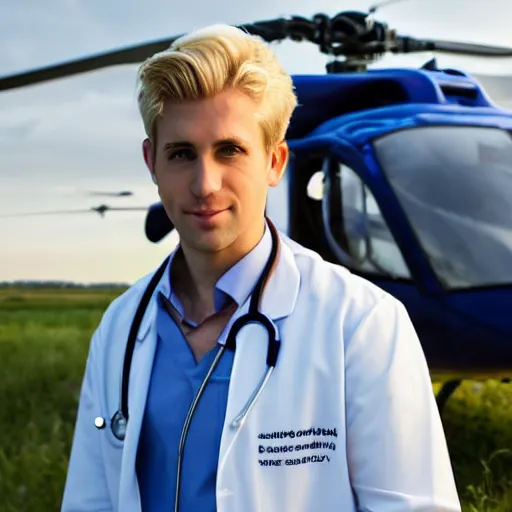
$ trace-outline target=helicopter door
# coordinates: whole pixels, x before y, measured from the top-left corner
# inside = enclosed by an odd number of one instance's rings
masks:
[[[323,189],[321,195],[316,191],[317,198],[322,200],[322,216],[325,235],[330,248],[340,263],[357,273],[404,279],[410,279],[411,275],[400,250],[391,233],[376,201],[370,190],[352,168],[336,159],[326,158],[324,162],[324,168],[321,173],[313,176],[310,185],[321,177],[323,182]]]

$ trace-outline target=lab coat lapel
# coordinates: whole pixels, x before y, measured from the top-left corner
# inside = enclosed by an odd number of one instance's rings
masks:
[[[231,424],[257,388],[267,369],[266,362],[268,343],[267,332],[264,327],[257,324],[252,324],[244,327],[238,334],[224,426],[219,456],[218,485],[217,491],[220,505],[222,498],[229,498],[229,484],[236,475],[236,469],[229,457],[230,448],[236,440],[238,431],[233,428]],[[268,316],[276,326],[278,321],[284,319],[292,313],[296,303],[300,284],[300,274],[293,255],[291,248],[282,241],[277,265],[263,292],[261,304],[261,312]],[[248,312],[248,303],[231,319],[230,325],[238,318]],[[282,344],[290,341],[280,339]]]
[[[129,395],[129,424],[124,447],[120,483],[119,509],[125,512],[140,512],[141,508],[139,490],[136,472],[136,459],[141,429],[157,342],[157,332],[155,319],[156,315],[156,300],[152,299],[150,303],[135,347],[130,376]]]

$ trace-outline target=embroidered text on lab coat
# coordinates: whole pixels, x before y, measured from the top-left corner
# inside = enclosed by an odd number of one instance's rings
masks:
[[[258,434],[258,439],[281,439],[289,437],[291,439],[296,437],[319,436],[329,436],[338,437],[337,428],[332,429],[324,428],[311,428],[307,430],[300,430],[296,431],[292,430],[288,431],[283,431],[267,433],[262,433]]]
[[[275,467],[314,463],[331,462],[327,451],[336,451],[336,444],[330,440],[325,440],[326,437],[337,437],[337,432],[336,428],[332,429],[324,428],[309,428],[311,429],[294,431],[295,430],[266,433],[260,433],[257,439],[264,440],[286,440],[284,444],[277,445],[273,444],[269,445],[259,444],[258,449],[259,456],[258,460],[259,466],[270,467]],[[290,454],[286,458],[262,458],[263,454],[267,455],[284,454]],[[302,438],[310,436],[323,437],[323,440],[310,440],[310,442],[305,442]],[[295,443],[289,442],[293,439],[297,439]],[[313,453],[309,455],[308,451]]]

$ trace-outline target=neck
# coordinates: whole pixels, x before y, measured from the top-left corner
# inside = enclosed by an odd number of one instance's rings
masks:
[[[229,246],[219,251],[211,253],[198,251],[184,244],[181,247],[183,255],[178,264],[175,276],[179,276],[178,281],[178,286],[174,285],[185,299],[197,305],[200,309],[214,311],[214,288],[219,278],[252,250],[260,241],[264,233],[265,225],[264,220],[257,228],[243,234]]]

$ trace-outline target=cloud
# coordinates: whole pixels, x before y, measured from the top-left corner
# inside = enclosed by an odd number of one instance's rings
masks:
[[[0,93],[0,213],[95,206],[98,199],[87,195],[86,190],[133,190],[135,197],[104,200],[113,205],[146,205],[158,199],[156,191],[147,174],[139,146],[144,135],[135,100],[135,77],[137,66],[121,66],[18,90]],[[191,0],[184,5],[162,0],[127,2],[116,0],[49,0],[42,2],[21,0],[4,4],[0,21],[0,75],[181,33],[211,23],[240,23],[294,14],[308,16],[318,12],[333,14],[343,9],[368,9],[367,0],[345,1],[323,0],[313,3],[300,0],[264,0],[257,2]],[[102,219],[93,213],[74,216],[0,220],[0,245],[9,249],[0,252],[0,279],[31,277],[89,280],[132,280],[157,265],[170,245],[153,246],[146,241],[143,231],[144,213],[113,213]],[[376,16],[404,34],[505,44],[509,44],[509,21],[512,17],[512,4],[507,0],[495,0],[491,17],[488,2],[470,2],[466,0],[408,0],[382,9]],[[293,73],[323,73],[326,59],[313,44],[286,42],[274,46],[287,71]],[[441,56],[439,64],[448,67],[458,63],[468,71],[504,73],[511,61],[461,58]],[[385,58],[377,66],[405,64],[416,68],[433,55],[427,54]],[[506,80],[488,87],[498,95],[511,94]]]
[[[102,31],[103,26],[97,24],[91,16],[85,2],[62,0],[50,0],[43,2],[28,2],[23,0],[18,2],[12,2],[3,6],[0,20],[1,46],[1,65],[4,72],[40,65],[49,58],[63,59],[68,58],[75,52],[82,52],[87,50],[95,40],[99,42],[108,38],[106,32]],[[93,29],[96,37],[91,37]]]
[[[21,93],[17,93],[18,99],[11,107],[5,98],[0,97],[0,152],[4,155],[1,162],[2,168],[18,169],[27,178],[40,177],[42,173],[51,175],[57,179],[66,179],[72,176],[132,176],[139,173],[143,162],[140,148],[144,133],[135,99],[133,78],[123,84],[119,81],[116,87],[108,87],[103,91],[79,87],[69,81],[65,95],[43,96],[40,100],[36,95],[23,102]],[[103,73],[116,79],[116,69]]]

